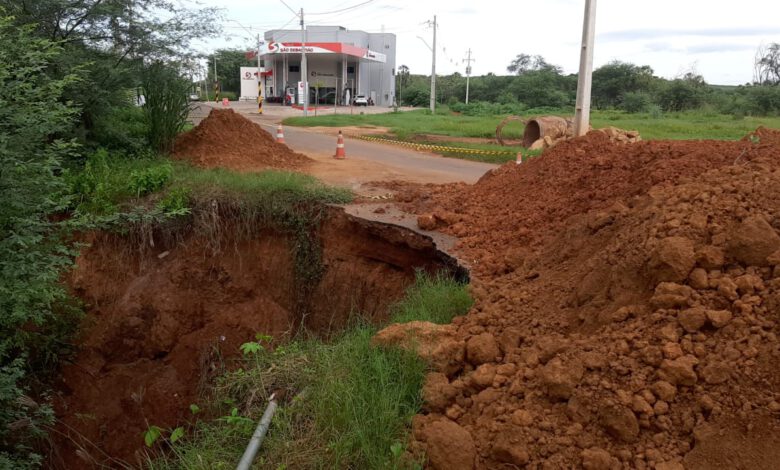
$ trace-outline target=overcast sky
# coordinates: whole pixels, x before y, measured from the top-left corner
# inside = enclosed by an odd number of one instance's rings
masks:
[[[475,0],[284,0],[296,11],[303,6],[307,24],[338,25],[351,29],[380,32],[382,28],[397,35],[397,63],[407,65],[412,73],[430,74],[432,54],[418,36],[431,43],[432,30],[423,24],[437,15],[439,24],[437,74],[464,73],[466,50],[472,49],[473,75],[506,74],[506,67],[516,54],[525,53],[544,56],[549,62],[562,66],[567,73],[576,72],[578,67],[584,0],[517,0],[511,1]],[[650,65],[658,76],[673,78],[693,69],[702,74],[707,82],[715,84],[742,84],[751,81],[755,52],[759,45],[780,41],[780,1],[772,0],[622,0],[599,0],[598,4],[594,58],[596,68],[615,59],[642,65]],[[224,8],[224,15],[256,33],[283,27],[298,28],[297,17],[279,0],[199,0],[204,4]],[[219,47],[245,47],[250,33],[234,21],[226,21],[223,37],[197,45],[204,53]],[[328,13],[362,4],[341,13]]]

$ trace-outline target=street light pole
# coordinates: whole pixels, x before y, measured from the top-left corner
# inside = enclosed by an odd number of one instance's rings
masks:
[[[306,56],[305,50],[306,46],[306,33],[304,25],[304,12],[302,7],[300,10],[300,22],[302,35],[301,60],[301,76],[304,90],[303,91],[304,95],[303,100],[303,116],[308,117],[308,100],[309,94],[307,78],[308,78]]]
[[[574,125],[575,136],[580,136],[584,135],[588,132],[591,100],[592,70],[593,66],[593,50],[595,35],[596,6],[597,0],[586,0],[583,27],[582,44],[576,102]]]

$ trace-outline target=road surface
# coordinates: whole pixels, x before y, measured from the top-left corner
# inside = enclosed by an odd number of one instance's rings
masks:
[[[402,180],[423,183],[475,182],[488,171],[497,165],[445,157],[391,145],[371,142],[345,137],[346,160],[335,160],[331,157],[335,154],[337,129],[328,130],[324,133],[302,128],[287,126],[283,129],[287,145],[296,151],[305,154],[316,161],[307,172],[331,184],[346,186],[359,191],[364,183],[372,181]],[[253,103],[231,103],[231,107],[262,126],[274,136],[278,123],[288,112],[284,109],[276,110],[274,106],[266,107],[266,112],[262,115],[257,114]],[[214,103],[201,103],[195,107],[191,117],[195,123],[207,115]]]

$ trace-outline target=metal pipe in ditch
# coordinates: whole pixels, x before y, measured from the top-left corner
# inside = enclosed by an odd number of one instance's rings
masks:
[[[269,398],[269,402],[263,415],[251,438],[247,447],[236,469],[239,470],[249,470],[269,428],[273,417],[278,405],[275,392]]]

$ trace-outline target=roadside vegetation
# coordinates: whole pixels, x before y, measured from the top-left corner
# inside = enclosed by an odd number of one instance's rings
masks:
[[[184,74],[191,59],[189,41],[215,33],[212,9],[187,9],[186,2],[134,1],[131,9],[122,2],[41,0],[32,3],[0,0],[0,191],[4,196],[0,215],[0,468],[36,468],[43,465],[48,433],[56,419],[50,404],[50,384],[61,362],[70,358],[76,348],[73,337],[82,313],[78,303],[60,282],[78,253],[73,234],[115,223],[123,213],[129,222],[143,214],[165,217],[186,212],[182,199],[170,196],[160,207],[125,210],[122,201],[130,197],[137,199],[163,188],[174,173],[174,165],[163,160],[173,138],[183,129],[182,115],[188,110],[178,91],[189,86]],[[107,163],[120,160],[129,170],[120,176]],[[139,95],[146,96],[144,106],[139,106]]]
[[[757,51],[753,82],[740,86],[721,86],[709,84],[693,69],[673,79],[659,78],[649,66],[616,61],[600,66],[593,74],[591,121],[594,128],[612,126],[639,131],[643,139],[739,139],[759,126],[780,128],[780,44],[772,44]],[[424,109],[401,113],[369,114],[345,114],[303,118],[287,118],[284,124],[296,126],[361,127],[373,126],[389,128],[392,139],[462,148],[461,152],[433,150],[443,155],[498,163],[514,160],[517,152],[528,153],[515,142],[505,147],[488,142],[467,142],[457,138],[494,139],[496,127],[506,116],[513,115],[526,118],[544,115],[573,116],[577,79],[576,74],[564,74],[561,68],[548,62],[540,55],[518,54],[507,66],[508,75],[489,75],[470,77],[469,104],[465,104],[466,78],[458,73],[437,77],[437,107],[435,116]],[[396,75],[396,89],[400,105],[428,108],[430,96],[430,76],[412,74],[403,64]],[[514,122],[504,127],[503,136],[509,140],[522,137],[522,123]],[[502,153],[498,155],[486,156],[467,152],[470,147]]]
[[[518,151],[526,158],[540,153],[530,151],[517,144],[522,137],[523,124],[519,122],[509,122],[502,131],[503,138],[510,141],[510,145],[502,146],[487,141],[495,139],[496,126],[510,114],[492,114],[497,107],[474,104],[475,110],[471,115],[453,111],[454,107],[438,107],[435,115],[426,110],[358,115],[341,114],[312,117],[294,117],[283,120],[285,125],[308,127],[350,127],[365,128],[365,135],[400,141],[455,148],[460,150],[429,149],[431,152],[453,157],[498,164],[515,160]],[[629,130],[638,130],[643,139],[704,139],[735,140],[743,137],[760,126],[780,128],[780,117],[735,117],[701,110],[655,114],[651,113],[630,113],[619,110],[592,110],[591,123],[594,128],[612,126]],[[527,118],[543,115],[571,116],[573,109],[556,109],[544,108],[519,111],[516,115]],[[477,149],[497,153],[493,154],[471,153],[464,149]],[[485,142],[468,142],[458,138],[464,138],[485,139]],[[376,134],[376,127],[388,129],[389,134]],[[470,109],[471,105],[459,109]]]
[[[356,313],[351,326],[325,340],[303,334],[288,341],[259,334],[257,342],[242,345],[243,356],[237,359],[231,370],[217,380],[212,394],[193,408],[205,418],[186,428],[184,438],[171,443],[166,432],[161,433],[165,451],[149,462],[150,468],[157,470],[234,468],[249,440],[271,393],[282,391],[286,393],[255,462],[261,468],[273,469],[314,468],[371,468],[380,469],[421,468],[422,463],[409,459],[405,452],[411,418],[420,410],[422,384],[427,365],[414,354],[398,349],[381,349],[371,346],[371,338],[382,325],[371,325]],[[421,274],[404,298],[391,309],[390,323],[418,320],[445,323],[467,312],[472,302],[464,285],[445,277]]]
[[[659,115],[648,113],[630,113],[618,110],[594,110],[591,115],[592,126],[596,128],[610,126],[639,130],[644,139],[717,139],[728,140],[739,139],[759,126],[775,128],[780,127],[780,117],[744,117],[736,119],[732,116],[703,111],[693,111],[666,113]],[[433,115],[427,110],[416,110],[407,112],[358,115],[329,115],[304,118],[300,117],[288,118],[283,122],[287,125],[313,127],[319,126],[334,127],[387,127],[395,138],[406,140],[412,139],[417,135],[424,134],[491,139],[495,137],[496,126],[509,114],[465,115],[454,112],[452,108],[442,107]],[[534,109],[513,114],[526,118],[549,114],[567,116],[572,115],[572,109]],[[521,123],[510,123],[504,129],[503,136],[508,139],[518,139],[522,137],[523,127]],[[504,149],[516,148],[495,145],[489,148]],[[457,146],[463,146],[463,142],[451,142]]]

